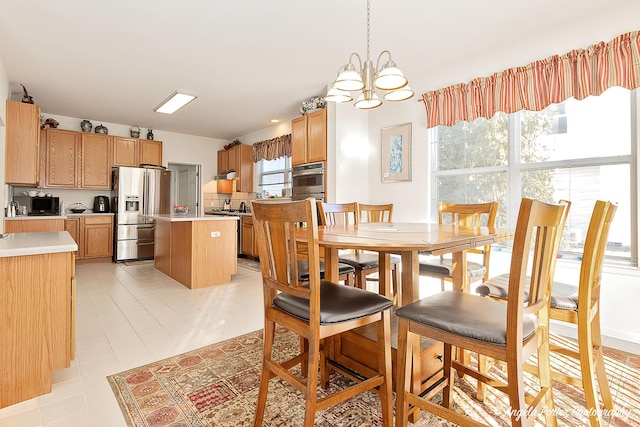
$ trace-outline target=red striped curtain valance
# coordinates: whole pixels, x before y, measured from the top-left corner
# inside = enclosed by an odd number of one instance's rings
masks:
[[[635,90],[640,84],[640,30],[621,35],[607,43],[602,42],[590,46],[586,49],[578,49],[561,56],[555,55],[522,67],[511,68],[488,77],[477,78],[466,84],[458,84],[422,94],[426,109],[427,127],[442,125],[452,126],[459,121],[471,121],[481,117],[490,118],[498,111],[511,113],[522,110],[539,111],[554,103],[560,103],[571,97],[579,100],[591,95],[599,95],[612,86],[619,86]]]
[[[291,157],[291,134],[287,134],[253,144],[253,154],[254,162],[257,162],[261,160],[274,160],[280,157],[287,156]]]

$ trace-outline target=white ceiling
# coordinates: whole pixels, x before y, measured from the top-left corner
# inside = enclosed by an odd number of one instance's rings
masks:
[[[107,2],[71,0],[0,0],[0,55],[14,93],[22,82],[45,113],[225,139],[230,139],[269,126],[271,119],[288,120],[298,115],[301,100],[323,94],[352,51],[366,55],[366,0],[222,0],[111,0]],[[388,49],[417,94],[484,75],[615,37],[625,32],[639,29],[640,0],[455,0],[442,1],[408,0],[371,0],[371,55],[374,61],[382,50]],[[153,112],[153,108],[177,89],[197,93],[199,98],[171,116]]]

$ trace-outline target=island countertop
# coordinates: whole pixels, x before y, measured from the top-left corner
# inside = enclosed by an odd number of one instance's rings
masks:
[[[208,216],[204,215],[200,216],[192,215],[186,215],[164,214],[153,214],[151,215],[144,215],[144,217],[160,221],[180,222],[203,221],[211,221],[232,220],[236,221],[240,220],[240,216]]]
[[[77,245],[71,236],[67,231],[58,231],[54,232],[39,232],[17,233],[5,233],[0,240],[0,257],[6,257],[32,255],[65,252],[72,252],[78,249]]]

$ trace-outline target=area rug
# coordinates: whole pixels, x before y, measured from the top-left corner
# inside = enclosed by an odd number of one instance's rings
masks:
[[[107,377],[129,426],[160,427],[166,426],[183,427],[224,426],[232,427],[252,425],[259,383],[262,343],[262,330],[244,335]],[[639,426],[640,420],[640,356],[614,350],[606,349],[606,365],[616,406],[615,410],[605,414],[606,426]],[[316,414],[315,426],[382,426],[378,395],[366,393]],[[508,406],[497,393],[489,388],[485,404],[475,400],[475,388],[465,380],[458,380],[454,398],[456,411],[469,414],[479,421],[494,426],[509,426]],[[272,379],[270,385],[264,425],[283,427],[302,425],[304,410],[303,395],[279,379]],[[583,426],[589,424],[581,389],[554,382],[554,396],[559,426]],[[297,335],[283,329],[278,329],[274,353],[283,359],[289,356],[299,347]],[[413,426],[449,426],[453,425],[422,411],[419,421]],[[319,396],[323,396],[345,386],[349,380],[334,372],[331,381],[331,388],[326,391],[319,389]],[[561,369],[575,371],[575,362],[554,358],[553,363]],[[497,364],[491,369],[494,375],[505,377]],[[553,336],[556,341],[572,342],[561,337]],[[545,422],[541,415],[539,426]]]

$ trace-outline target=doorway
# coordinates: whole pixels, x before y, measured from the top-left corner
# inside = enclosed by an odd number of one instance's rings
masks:
[[[201,203],[200,198],[200,165],[175,163],[168,163],[167,169],[172,172],[171,195],[171,205],[188,206],[189,213],[191,213],[199,215]]]

